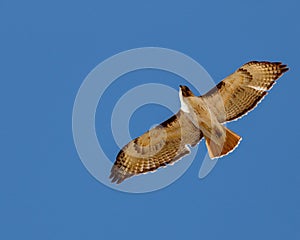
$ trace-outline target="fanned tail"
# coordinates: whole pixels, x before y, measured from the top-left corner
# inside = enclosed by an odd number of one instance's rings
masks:
[[[225,140],[223,142],[220,138],[220,142],[218,143],[214,142],[214,141],[207,137],[206,138],[206,147],[207,145],[209,155],[211,159],[218,158],[226,155],[233,151],[238,145],[242,138],[238,135],[232,131],[225,127],[224,126],[224,131],[226,134]]]

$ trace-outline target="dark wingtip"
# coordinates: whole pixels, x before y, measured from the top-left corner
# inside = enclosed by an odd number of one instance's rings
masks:
[[[110,178],[112,183],[114,183],[120,181],[120,179],[122,179],[120,172],[119,173],[118,168],[117,170],[115,165],[114,165],[111,170],[111,173],[109,177]]]
[[[120,184],[120,183],[124,181],[124,177],[123,179],[122,175],[113,173],[111,173],[110,177],[108,178],[110,178],[112,183]]]
[[[110,178],[112,183],[120,184],[121,183],[128,178],[134,175],[135,174],[129,173],[127,173],[123,171],[116,165],[114,165],[111,170],[111,173],[109,177]]]
[[[285,64],[280,63],[281,74],[282,73],[287,72],[289,69],[289,67]]]

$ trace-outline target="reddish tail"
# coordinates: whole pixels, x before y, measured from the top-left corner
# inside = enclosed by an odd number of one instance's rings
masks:
[[[216,143],[209,138],[206,137],[206,147],[207,145],[209,155],[211,159],[216,158],[218,158],[226,155],[233,151],[238,145],[241,140],[241,137],[230,130],[228,128],[224,127],[224,129],[226,133],[225,142],[221,141],[218,143]]]

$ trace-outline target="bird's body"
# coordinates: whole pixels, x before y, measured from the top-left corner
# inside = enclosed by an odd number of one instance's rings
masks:
[[[237,146],[241,139],[242,138],[228,129],[219,122],[218,117],[212,110],[212,108],[208,102],[207,102],[205,97],[199,96],[194,96],[188,87],[184,86],[180,86],[180,90],[179,94],[181,102],[181,109],[184,113],[196,127],[200,130],[206,139],[206,143],[211,159],[223,156],[230,152]],[[218,115],[226,114],[219,110]]]
[[[179,112],[169,119],[127,144],[119,153],[111,171],[112,182],[119,183],[131,176],[156,170],[158,168],[175,162],[190,152],[188,145],[194,147],[204,136],[210,158],[217,158],[226,155],[235,149],[239,144],[241,137],[221,124],[226,122],[238,119],[256,107],[279,77],[289,69],[286,66],[278,62],[273,63],[269,62],[259,62],[253,61],[244,65],[235,72],[216,85],[212,90],[202,96],[195,96],[187,86],[180,86],[179,96],[181,103],[181,108]]]

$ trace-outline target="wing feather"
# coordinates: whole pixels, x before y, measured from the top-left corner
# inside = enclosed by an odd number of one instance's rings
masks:
[[[223,122],[235,120],[243,116],[256,107],[259,102],[263,99],[279,77],[288,70],[287,66],[279,62],[263,62],[253,61],[245,64],[232,74],[227,77],[206,94],[202,96],[205,100],[207,104],[211,106],[211,109],[218,118],[219,122]]]
[[[125,179],[135,175],[148,172],[153,171],[159,168],[173,163],[181,158],[185,155],[191,153],[187,145],[195,146],[200,141],[203,136],[201,131],[192,123],[184,112],[179,111],[176,115],[152,129],[148,131],[139,137],[133,140],[121,149],[112,168],[110,177],[113,182],[121,183]]]

